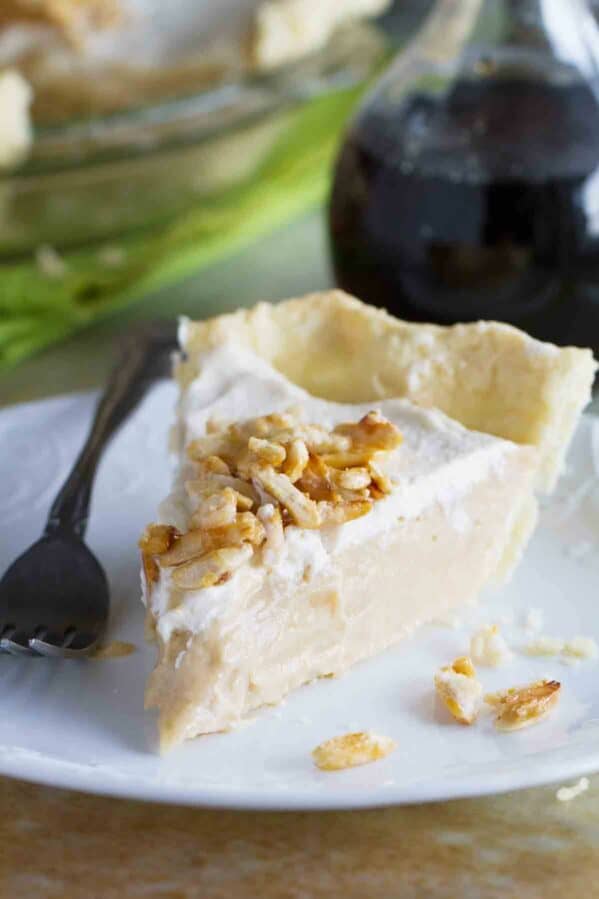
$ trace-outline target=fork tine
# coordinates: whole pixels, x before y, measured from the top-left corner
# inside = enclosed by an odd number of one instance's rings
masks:
[[[76,637],[77,633],[76,628],[72,627],[66,630],[64,637],[61,644],[64,649],[68,648]]]
[[[57,645],[45,642],[39,638],[33,637],[28,640],[29,646],[34,653],[49,656],[58,656],[62,655],[61,647]]]
[[[8,638],[2,638],[0,641],[0,651],[2,651],[16,656],[21,655],[31,655],[35,654],[30,647],[21,644]]]
[[[45,626],[36,627],[33,637],[28,638],[28,645],[36,654],[51,655],[55,655],[61,648],[69,645],[76,633],[75,628],[68,628],[62,640],[58,634],[49,634],[49,629]],[[46,639],[49,635],[50,639]]]
[[[48,657],[69,658],[82,658],[89,655],[90,651],[89,646],[82,649],[76,649],[64,648],[60,646],[32,638],[29,642],[31,649],[40,654]]]
[[[75,637],[77,632],[75,628],[71,627],[67,628],[62,636],[58,633],[49,633],[49,629],[43,626],[36,628],[32,637],[28,638],[28,645],[33,648],[39,651],[43,651],[45,647],[67,648],[71,643]]]
[[[56,643],[46,641],[37,636],[30,638],[28,642],[31,649],[37,653],[50,657],[73,658],[81,658],[90,654],[90,651],[97,642],[97,640],[84,639],[82,648],[72,648],[71,644],[73,643],[78,634],[75,628],[69,628],[65,633],[62,639]]]
[[[44,626],[39,626],[41,627],[36,628],[33,637],[28,638],[27,642],[30,649],[33,654],[38,655],[40,654],[40,650],[36,644],[42,641],[46,636],[48,632],[48,628]]]
[[[31,653],[27,646],[12,639],[15,634],[17,629],[15,625],[9,624],[3,627],[0,633],[0,651],[8,653],[12,655],[30,655]]]

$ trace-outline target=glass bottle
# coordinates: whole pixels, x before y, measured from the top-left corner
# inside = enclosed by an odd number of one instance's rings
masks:
[[[599,26],[590,0],[439,0],[414,43],[402,53],[360,107],[349,128],[337,162],[330,205],[330,241],[338,285],[364,299],[407,319],[445,323],[491,318],[512,323],[545,340],[590,346],[599,354]]]

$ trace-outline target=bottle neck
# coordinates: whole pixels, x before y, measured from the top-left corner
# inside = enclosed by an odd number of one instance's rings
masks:
[[[491,43],[545,54],[565,66],[576,69],[588,78],[596,78],[599,74],[599,24],[592,8],[592,0],[501,0],[483,0],[478,21],[472,36],[474,40],[491,36]]]
[[[449,66],[471,48],[476,51],[484,49],[500,51],[504,48],[536,57],[542,66],[561,66],[561,75],[566,79],[583,77],[597,85],[596,91],[599,97],[599,24],[597,13],[593,11],[593,0],[438,0],[410,49],[414,51],[414,57],[433,65]]]
[[[456,78],[477,79],[486,75],[568,84],[587,80],[599,104],[599,23],[592,9],[592,0],[437,0],[414,39],[399,54],[372,93],[383,104],[399,105],[405,96],[416,90],[440,97]],[[361,106],[370,108],[370,94]]]
[[[405,87],[425,69],[436,68],[450,68],[459,58],[465,47],[471,39],[477,20],[486,0],[438,0],[425,19],[417,35],[399,53],[380,83],[372,92],[385,95],[395,103],[400,102]]]

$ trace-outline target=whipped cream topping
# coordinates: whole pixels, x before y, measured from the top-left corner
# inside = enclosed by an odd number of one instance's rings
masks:
[[[468,430],[436,410],[424,410],[403,399],[379,400],[373,403],[339,404],[311,396],[249,350],[234,343],[225,343],[208,352],[202,360],[200,374],[189,384],[180,397],[177,430],[181,465],[170,495],[161,506],[158,520],[185,531],[192,511],[183,485],[192,475],[192,465],[185,458],[184,449],[190,441],[205,434],[207,420],[239,421],[301,405],[306,421],[332,428],[340,422],[356,421],[375,407],[401,430],[405,442],[397,449],[387,454],[381,466],[394,484],[390,494],[376,501],[368,515],[340,525],[307,531],[292,525],[285,529],[285,549],[275,564],[266,567],[259,552],[226,583],[201,590],[183,591],[173,589],[169,569],[162,569],[159,582],[153,587],[150,603],[161,638],[166,641],[176,629],[197,633],[207,628],[216,617],[226,614],[241,596],[260,587],[266,579],[273,579],[279,594],[287,594],[290,600],[297,585],[327,570],[336,555],[351,546],[373,539],[384,540],[398,520],[413,519],[435,504],[443,509],[451,526],[463,531],[470,526],[460,501],[475,486],[491,474],[500,472],[507,456],[517,448],[512,442]]]

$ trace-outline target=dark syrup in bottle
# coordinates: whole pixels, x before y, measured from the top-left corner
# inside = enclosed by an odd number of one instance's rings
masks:
[[[407,319],[448,323],[486,318],[510,322],[545,340],[589,346],[599,351],[599,85],[555,83],[521,77],[459,81],[442,101],[414,94],[402,107],[391,111],[380,104],[365,108],[355,122],[338,159],[330,205],[330,235],[335,274],[340,286],[361,298]]]

